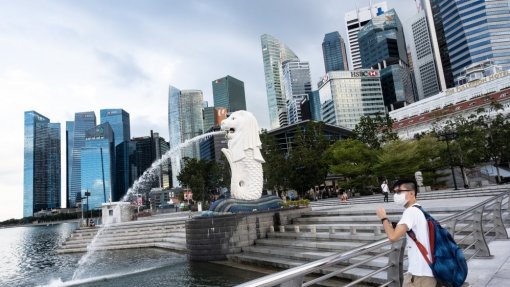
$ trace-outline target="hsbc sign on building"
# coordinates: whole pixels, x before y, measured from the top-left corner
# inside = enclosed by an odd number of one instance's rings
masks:
[[[370,77],[379,77],[379,71],[375,70],[361,70],[357,71],[351,71],[351,77],[353,78]]]

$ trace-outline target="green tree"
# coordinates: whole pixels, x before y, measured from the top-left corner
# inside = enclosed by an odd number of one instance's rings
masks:
[[[287,160],[283,151],[278,144],[274,136],[270,136],[267,131],[263,131],[260,136],[262,144],[261,153],[265,161],[263,165],[264,187],[266,189],[280,193],[288,188],[288,176],[287,172],[288,168],[287,164]]]
[[[289,180],[289,186],[298,192],[303,197],[305,193],[311,187],[322,184],[327,176],[328,166],[325,153],[329,143],[324,136],[323,131],[323,123],[309,122],[302,129],[298,128],[294,135],[294,144],[289,152],[288,159],[288,167],[287,171]]]
[[[340,184],[343,188],[347,188],[355,190],[365,190],[367,185],[377,185],[377,179],[374,175],[373,168],[377,160],[378,149],[370,148],[367,144],[355,139],[349,139],[345,140],[339,141],[330,146],[327,152],[330,162],[330,171],[345,177],[346,181]]]
[[[393,130],[393,119],[389,117],[389,115],[382,116],[377,114],[376,117],[366,116],[361,117],[359,123],[355,127],[353,131],[355,139],[367,144],[372,148],[379,148],[385,143],[394,140],[398,139],[398,135]]]
[[[223,175],[224,167],[215,161],[199,160],[192,158],[184,158],[184,167],[177,176],[177,179],[184,185],[188,187],[192,190],[194,200],[202,201],[208,200],[214,191],[218,188],[226,185]]]

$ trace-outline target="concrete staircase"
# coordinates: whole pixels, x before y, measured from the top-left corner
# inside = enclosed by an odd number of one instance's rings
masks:
[[[85,252],[92,241],[94,250],[110,250],[154,247],[186,252],[186,245],[185,222],[189,215],[185,212],[180,215],[164,216],[158,216],[147,218],[142,220],[110,225],[104,228],[100,227],[92,228],[82,228],[75,230],[56,252],[63,253]],[[100,233],[95,241],[93,240],[100,231]]]
[[[386,238],[382,224],[375,214],[375,208],[382,205],[382,195],[375,197],[366,197],[352,200],[349,205],[341,206],[338,199],[315,202],[315,209],[294,220],[290,225],[275,227],[275,232],[269,234],[267,238],[257,239],[254,246],[243,248],[243,253],[228,255],[229,262],[224,262],[223,264],[249,269],[251,265],[281,269],[292,268],[327,256],[346,251]],[[459,212],[481,201],[470,197],[483,198],[499,194],[503,189],[499,188],[493,189],[485,189],[476,190],[448,191],[423,193],[419,195],[419,202],[438,220]],[[388,263],[388,256],[383,256],[345,272],[338,280],[355,280],[375,270],[384,266]],[[397,221],[401,216],[403,210],[392,204],[386,204],[386,210],[390,221]],[[386,280],[386,271],[377,274],[366,282],[377,284],[383,284]],[[360,262],[373,254],[380,253],[382,249],[354,258],[350,260],[350,264]],[[319,271],[324,274],[331,272],[333,268]],[[437,198],[442,198],[442,204],[437,203]],[[321,202],[325,203],[321,208],[317,208]],[[458,228],[462,228],[462,223],[458,223]],[[469,240],[464,244],[470,244]],[[404,262],[405,267],[408,262]]]

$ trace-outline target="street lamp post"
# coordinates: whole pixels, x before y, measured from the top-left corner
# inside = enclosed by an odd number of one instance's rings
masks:
[[[439,139],[439,140],[444,141],[446,141],[447,146],[447,150],[449,157],[450,166],[455,190],[458,190],[455,174],[452,157],[449,144],[450,141],[456,138],[456,133],[452,132],[444,132],[439,134],[438,133]]]
[[[88,190],[85,192],[85,196],[87,200],[87,214],[88,216],[89,206],[89,196],[91,195],[89,191]],[[89,226],[89,220],[87,217],[87,226]],[[83,212],[83,207],[82,209],[82,214]]]

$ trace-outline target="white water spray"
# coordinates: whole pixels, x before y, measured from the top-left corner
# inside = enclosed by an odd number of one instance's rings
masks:
[[[121,201],[127,201],[131,195],[136,194],[141,187],[143,187],[146,182],[152,182],[157,175],[156,172],[160,169],[161,165],[167,162],[173,156],[177,154],[180,150],[200,141],[215,135],[224,134],[224,131],[218,131],[216,132],[212,132],[197,136],[191,139],[189,139],[175,147],[171,149],[163,155],[161,159],[157,160],[135,181],[133,185],[128,191]],[[87,251],[78,262],[78,266],[73,275],[72,280],[80,279],[79,277],[84,273],[84,266],[89,260],[92,255],[98,250],[97,245],[99,241],[100,235],[108,229],[109,225],[104,224],[99,229],[92,241],[87,247]]]

